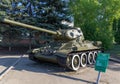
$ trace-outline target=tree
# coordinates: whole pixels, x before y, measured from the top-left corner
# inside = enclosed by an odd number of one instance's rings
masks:
[[[71,22],[71,17],[69,13],[68,2],[66,2],[63,0],[13,0],[11,5],[12,5],[10,9],[7,12],[7,13],[10,19],[12,19],[22,22],[27,23],[38,26],[43,27],[50,29],[56,30],[55,29],[55,28],[58,29],[61,25],[61,28],[64,28],[62,23],[60,22],[64,20],[70,22]]]
[[[64,24],[62,24],[62,21],[72,22],[71,19],[71,17],[69,13],[68,2],[67,2],[63,0],[2,0],[0,4],[0,9],[3,9],[1,10],[0,11],[0,16],[4,16],[6,18],[17,21],[22,22],[24,23],[33,25],[48,29],[53,30],[58,30],[59,28],[63,29],[64,28],[69,28],[69,26]],[[34,30],[32,30],[24,29],[20,27],[19,26],[19,30],[18,29],[18,27],[14,26],[12,26],[12,30],[15,29],[15,31],[18,30],[16,31],[22,31],[23,34],[25,30],[26,31],[30,33],[31,34],[38,31]],[[10,25],[9,24],[7,28],[7,26],[5,27],[6,29],[11,31],[10,29]],[[1,29],[5,29],[3,28],[1,27]],[[2,8],[5,7],[4,9]],[[18,34],[17,32],[16,34]]]
[[[13,26],[1,23],[0,22],[1,27],[0,25],[0,33],[2,36],[3,37],[2,42],[4,46],[5,43],[5,47],[7,45],[9,45],[9,50],[11,50],[11,47],[14,42],[15,44],[18,38],[19,38],[20,32],[15,30],[15,28],[13,31],[12,27],[13,29]],[[0,17],[4,17],[4,15],[7,19],[9,16],[7,15],[7,11],[13,7],[11,7],[12,1],[13,0],[1,0],[0,3]]]
[[[107,49],[111,47],[113,42],[113,35],[112,24],[114,19],[116,18],[116,19],[120,17],[120,13],[119,15],[120,9],[120,1],[118,0],[111,0],[107,1],[103,0],[75,0],[75,2],[74,2],[71,0],[70,6],[71,8],[71,10],[75,19],[75,24],[76,26],[80,26],[82,29],[84,33],[86,39],[93,40],[98,40],[102,41],[103,45],[103,47]]]
[[[114,19],[113,24],[114,37],[116,43],[120,44],[120,19]]]

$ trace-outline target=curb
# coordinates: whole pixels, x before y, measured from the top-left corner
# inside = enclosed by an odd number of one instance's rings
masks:
[[[0,81],[1,81],[3,77],[7,74],[8,74],[8,71],[9,73],[11,69],[15,67],[14,66],[18,63],[19,63],[23,56],[24,58],[24,55],[23,55],[21,55],[13,64],[2,72],[2,74],[0,74]]]
[[[112,57],[108,60],[115,62],[120,63],[120,60],[115,58],[112,58]]]

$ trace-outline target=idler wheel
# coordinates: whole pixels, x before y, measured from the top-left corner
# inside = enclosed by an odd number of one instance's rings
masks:
[[[88,55],[88,64],[93,64],[93,60],[95,59],[93,59],[94,57],[94,56],[92,52],[89,52]]]
[[[31,60],[35,60],[34,57],[34,53],[29,53],[29,59]]]
[[[80,63],[82,67],[86,67],[87,63],[87,57],[86,53],[82,53],[81,55],[81,59]]]
[[[72,70],[75,71],[77,71],[80,67],[80,56],[78,55],[72,55],[74,56],[69,56],[67,59],[68,62],[67,65],[68,63],[67,67]]]
[[[97,56],[97,52],[95,51],[93,55],[94,56],[93,59],[94,64],[96,61]]]
[[[29,59],[36,62],[40,62],[35,58],[35,54],[33,53],[29,53]]]

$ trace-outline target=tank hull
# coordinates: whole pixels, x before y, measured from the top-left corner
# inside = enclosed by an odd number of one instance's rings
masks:
[[[80,60],[78,60],[79,62],[79,67],[85,67],[89,64],[94,64],[96,59],[95,56],[96,55],[98,54],[96,53],[103,52],[101,49],[91,49],[89,50],[76,51],[68,52],[64,52],[64,55],[63,52],[58,52],[54,54],[44,55],[45,54],[40,54],[40,52],[34,53],[29,53],[29,59],[37,62],[39,61],[43,61],[52,63],[56,63],[64,67],[74,71],[78,70],[79,69],[75,67],[71,67],[73,66],[68,64],[71,64],[68,62],[73,60],[73,58],[71,57],[78,56],[79,56]],[[89,54],[93,54],[94,55],[94,59],[93,57],[91,62],[90,60],[90,58]],[[87,55],[86,56],[86,57],[83,56]],[[83,62],[80,61],[84,60],[83,61]],[[84,61],[85,58],[85,63]],[[32,60],[31,58],[32,56]]]

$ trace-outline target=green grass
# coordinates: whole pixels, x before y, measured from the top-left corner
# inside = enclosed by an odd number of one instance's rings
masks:
[[[115,44],[111,50],[105,51],[108,53],[109,53],[114,56],[120,57],[120,45]]]

